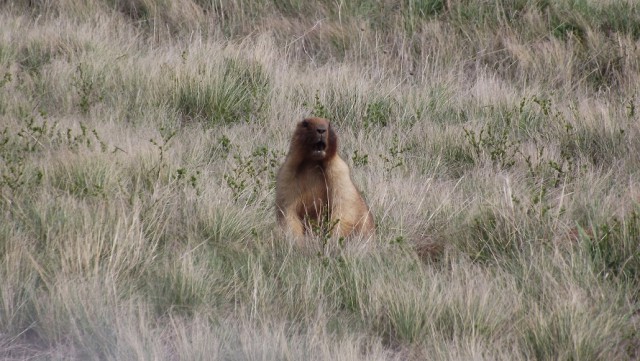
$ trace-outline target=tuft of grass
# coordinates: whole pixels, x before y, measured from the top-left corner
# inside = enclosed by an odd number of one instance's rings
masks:
[[[49,64],[54,56],[53,52],[46,45],[39,41],[34,40],[21,50],[18,56],[20,59],[19,63],[23,70],[33,76],[39,76],[42,70],[45,65]]]
[[[640,280],[640,245],[637,241],[640,234],[640,216],[635,208],[630,213],[619,219],[615,217],[612,220],[599,225],[595,224],[587,229],[577,227],[577,238],[587,255],[594,265],[594,271],[606,278],[610,277],[621,278],[636,285]]]
[[[222,62],[221,69],[212,76],[205,73],[194,75],[188,75],[184,78],[176,79],[176,87],[172,92],[172,104],[186,121],[198,121],[210,126],[240,122],[248,122],[261,121],[263,112],[267,111],[269,91],[269,79],[259,63],[255,63],[228,58]]]

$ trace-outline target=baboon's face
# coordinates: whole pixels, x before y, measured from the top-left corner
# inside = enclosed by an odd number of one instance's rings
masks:
[[[297,133],[300,143],[304,148],[309,158],[315,160],[322,160],[335,153],[335,134],[331,128],[330,124],[326,119],[320,118],[310,118],[298,123]]]

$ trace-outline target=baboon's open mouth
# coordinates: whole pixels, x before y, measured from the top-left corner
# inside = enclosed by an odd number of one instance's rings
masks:
[[[327,145],[326,145],[325,141],[322,140],[312,145],[312,153],[315,158],[321,159],[325,157]]]
[[[314,146],[313,150],[317,152],[320,152],[325,150],[326,148],[326,144],[325,142],[321,140],[322,141],[317,142]]]

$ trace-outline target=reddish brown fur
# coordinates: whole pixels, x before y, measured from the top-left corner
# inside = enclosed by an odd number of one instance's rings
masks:
[[[327,213],[332,225],[335,221],[334,234],[341,237],[359,234],[366,236],[372,235],[375,228],[372,216],[360,193],[353,184],[347,164],[337,154],[337,137],[328,120],[321,118],[308,118],[298,123],[290,144],[289,152],[277,175],[276,194],[276,203],[277,219],[280,226],[298,238],[310,233],[309,222],[322,223],[322,215]]]

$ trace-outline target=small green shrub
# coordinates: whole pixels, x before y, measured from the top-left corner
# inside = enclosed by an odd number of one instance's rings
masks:
[[[223,135],[218,138],[218,141],[225,155],[229,154],[230,151],[232,146],[231,141],[226,135]]]
[[[332,120],[332,116],[325,105],[321,102],[319,96],[318,92],[316,92],[314,98],[313,104],[309,104],[306,100],[302,105],[305,107],[311,107],[310,112],[312,116]]]
[[[383,127],[388,125],[391,119],[393,110],[392,100],[384,99],[369,102],[366,107],[364,119],[364,124],[365,128],[378,127]]]
[[[104,98],[103,90],[104,88],[104,76],[100,74],[95,74],[91,68],[81,62],[77,67],[72,83],[76,90],[78,98],[78,102],[77,104],[82,114],[87,115],[92,107],[96,104],[101,102]]]
[[[6,126],[0,133],[0,189],[5,187],[14,192],[31,189],[41,184],[43,177],[43,170],[38,167],[34,167],[30,159],[47,150],[58,149],[67,149],[76,153],[81,150],[93,150],[98,143],[101,152],[107,152],[108,146],[102,140],[95,129],[89,131],[83,123],[79,123],[80,129],[79,133],[69,128],[65,130],[60,129],[57,122],[51,122],[45,113],[33,114],[19,107],[18,116],[22,119],[23,125],[16,130],[11,130]]]
[[[352,157],[352,161],[355,167],[359,167],[366,166],[368,163],[368,154],[359,154],[358,150],[356,148]]]
[[[244,156],[241,154],[234,155],[235,164],[231,172],[225,173],[224,178],[233,195],[234,200],[255,200],[257,195],[266,187],[270,189],[275,189],[275,183],[276,173],[281,155],[271,149],[271,151],[265,146],[255,148],[249,156]]]
[[[389,154],[379,154],[379,156],[382,160],[384,165],[384,169],[386,173],[390,173],[394,169],[404,166],[406,164],[405,155],[406,152],[413,148],[409,146],[401,146],[399,143],[398,135],[394,133],[391,146],[387,149]]]
[[[472,150],[475,157],[478,161],[487,155],[492,163],[496,166],[503,168],[508,168],[514,165],[515,161],[515,157],[518,145],[509,139],[509,132],[506,128],[496,129],[492,124],[484,127],[478,132],[464,128],[464,134],[466,139]]]
[[[152,169],[156,175],[156,178],[159,179],[162,169],[166,167],[167,165],[165,161],[165,154],[170,147],[172,142],[170,141],[176,136],[176,131],[170,130],[162,127],[159,129],[160,141],[152,138],[148,141],[155,146],[158,151],[159,156],[158,160]]]

